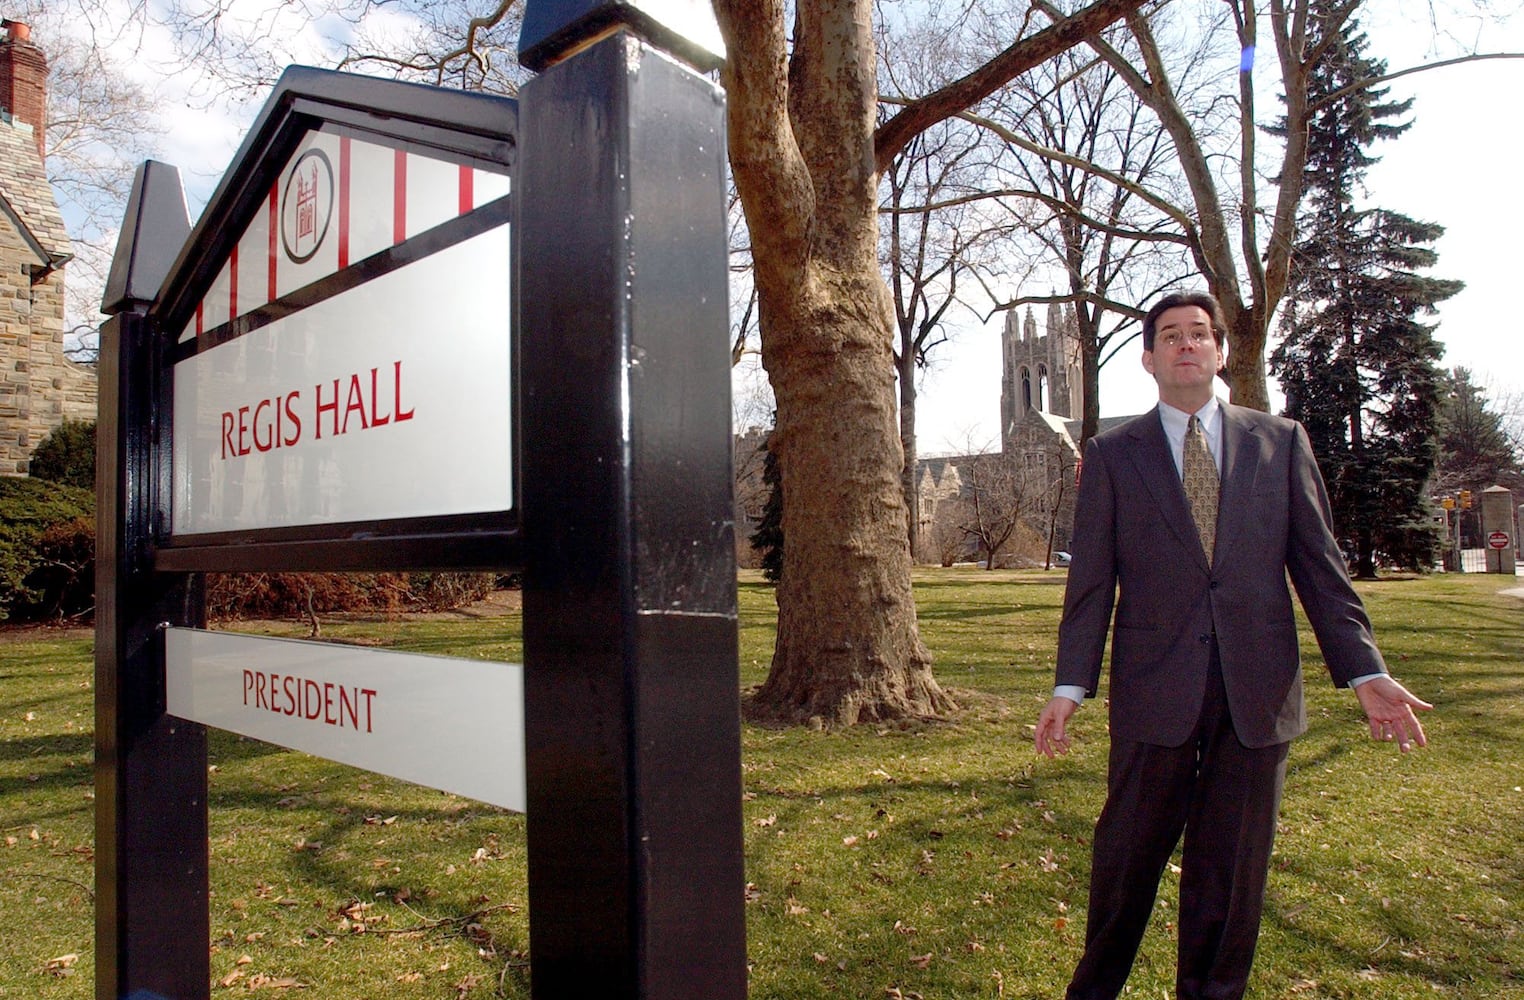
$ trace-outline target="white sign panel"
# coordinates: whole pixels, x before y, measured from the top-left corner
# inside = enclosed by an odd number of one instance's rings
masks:
[[[509,227],[505,224],[184,360],[174,367],[173,532],[178,535],[507,510],[512,507],[509,312]]]
[[[526,802],[522,666],[200,630],[171,628],[166,631],[167,712],[175,716],[521,812]]]

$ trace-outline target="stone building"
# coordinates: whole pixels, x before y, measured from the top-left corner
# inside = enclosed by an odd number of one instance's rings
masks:
[[[1033,548],[1057,552],[1069,549],[1079,463],[1084,401],[1080,348],[1073,309],[1051,303],[1040,328],[1033,309],[1007,311],[1002,333],[1001,449],[998,462],[990,455],[922,458],[919,471],[922,540],[918,557],[924,561],[947,560],[947,550],[957,532],[938,519],[965,519],[972,494],[979,489],[1009,497],[1010,515],[1022,522],[1004,559],[1012,565],[1043,560]],[[1102,430],[1129,418],[1102,418]],[[966,539],[958,558],[970,558]]]
[[[25,475],[34,448],[66,418],[94,420],[96,412],[96,376],[92,368],[74,363],[65,356],[64,266],[72,256],[70,241],[45,171],[45,126],[47,62],[42,50],[32,43],[27,25],[4,20],[5,35],[0,40],[0,475]]]

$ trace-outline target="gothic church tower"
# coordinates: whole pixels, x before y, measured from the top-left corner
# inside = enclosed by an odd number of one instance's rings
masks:
[[[1053,302],[1048,307],[1044,331],[1039,334],[1034,312],[1029,305],[1023,318],[1015,309],[1007,311],[1002,336],[1003,371],[1001,408],[1002,450],[1010,453],[1017,428],[1032,410],[1066,419],[1077,419],[1083,415],[1083,383],[1076,321],[1072,309]]]

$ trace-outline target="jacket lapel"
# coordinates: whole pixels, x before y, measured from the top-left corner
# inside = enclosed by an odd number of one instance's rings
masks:
[[[1133,446],[1130,450],[1130,457],[1158,510],[1160,519],[1174,532],[1187,551],[1191,552],[1202,567],[1206,567],[1206,561],[1179,475],[1156,408],[1153,413],[1135,422],[1130,432]]]
[[[1232,547],[1234,540],[1245,536],[1242,518],[1253,516],[1251,509],[1252,490],[1256,479],[1261,449],[1258,445],[1258,425],[1247,410],[1221,403],[1223,426],[1222,435],[1224,472],[1219,497],[1219,512],[1216,541],[1216,555],[1219,559],[1225,550]]]

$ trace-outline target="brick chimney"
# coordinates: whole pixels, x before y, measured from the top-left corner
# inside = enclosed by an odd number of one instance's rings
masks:
[[[40,158],[45,159],[46,97],[47,61],[43,51],[30,41],[30,28],[25,23],[9,20],[0,20],[6,34],[0,40],[0,108],[14,119],[31,125]]]

